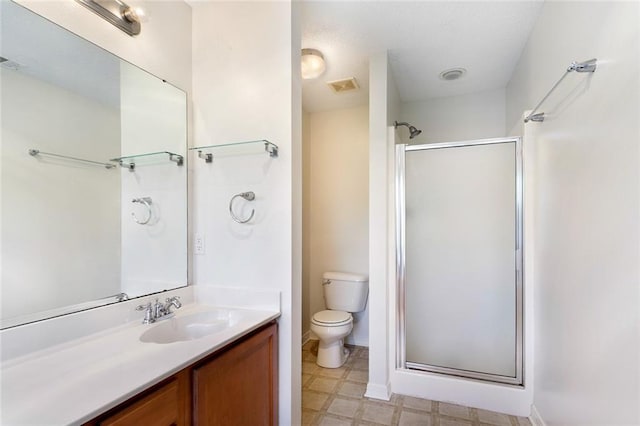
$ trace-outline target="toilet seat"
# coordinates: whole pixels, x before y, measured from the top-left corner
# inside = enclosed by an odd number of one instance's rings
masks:
[[[326,327],[338,327],[346,325],[353,321],[352,315],[348,312],[342,311],[324,310],[317,313],[313,315],[311,323],[316,325]]]

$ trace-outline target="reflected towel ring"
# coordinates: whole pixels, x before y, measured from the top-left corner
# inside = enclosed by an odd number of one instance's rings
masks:
[[[133,219],[137,224],[144,225],[148,224],[151,219],[152,215],[152,208],[151,210],[152,199],[149,197],[144,197],[142,198],[136,198],[132,199],[132,203],[138,203],[142,204],[146,207],[147,211],[147,218],[144,220],[140,220],[136,217],[135,212],[132,212],[131,215]]]
[[[235,222],[243,224],[249,222],[253,218],[255,213],[255,209],[252,209],[250,216],[246,219],[241,219],[234,213],[233,208],[233,203],[236,198],[241,197],[248,201],[252,201],[255,200],[255,193],[251,191],[245,192],[234,195],[231,199],[229,205],[229,210],[230,214]]]

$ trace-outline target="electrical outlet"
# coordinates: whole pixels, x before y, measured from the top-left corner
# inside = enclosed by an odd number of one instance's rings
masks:
[[[205,237],[200,234],[195,234],[194,239],[194,254],[197,255],[201,255],[205,254],[205,242],[204,238]]]

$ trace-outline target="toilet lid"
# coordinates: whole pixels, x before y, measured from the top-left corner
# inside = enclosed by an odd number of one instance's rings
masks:
[[[312,320],[317,323],[321,323],[331,325],[340,325],[344,323],[348,323],[352,318],[351,314],[344,311],[324,310],[317,313],[313,315]]]

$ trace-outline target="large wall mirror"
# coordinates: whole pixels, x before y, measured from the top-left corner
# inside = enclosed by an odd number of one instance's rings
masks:
[[[11,1],[0,1],[1,193],[1,327],[5,328],[187,285],[187,173],[186,168],[187,120],[185,92],[121,59]]]

